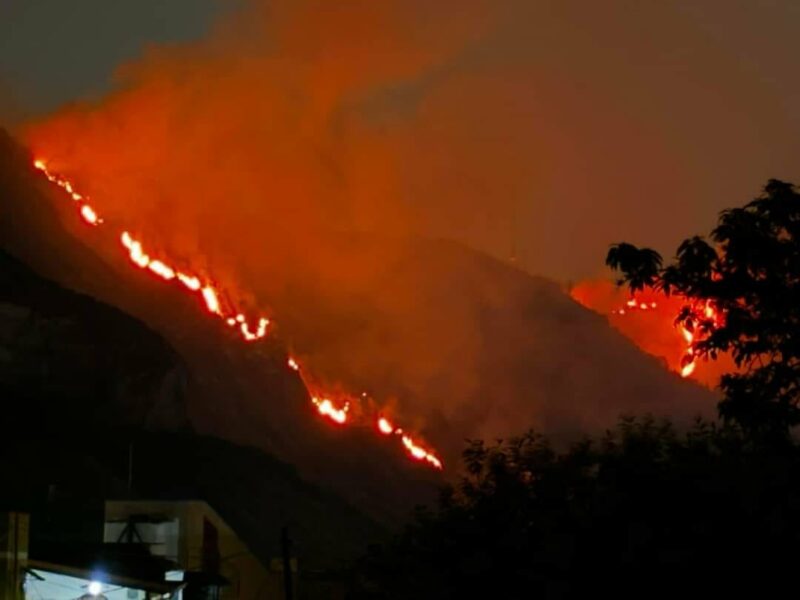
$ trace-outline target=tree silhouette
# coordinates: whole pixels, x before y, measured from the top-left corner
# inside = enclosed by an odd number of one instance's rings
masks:
[[[675,259],[665,267],[658,252],[623,243],[611,247],[605,263],[622,274],[620,281],[634,291],[649,287],[686,298],[687,304],[676,319],[690,331],[695,332],[694,355],[706,359],[716,359],[720,352],[730,352],[740,371],[722,376],[720,385],[725,397],[719,406],[721,417],[734,421],[751,432],[783,435],[800,422],[800,247],[800,195],[792,184],[770,179],[759,197],[743,207],[723,211],[708,238],[691,237],[679,245]],[[703,309],[711,306],[717,318],[711,318]]]
[[[694,355],[713,360],[719,352],[731,352],[740,370],[722,378],[721,423],[699,422],[686,433],[651,419],[626,419],[600,439],[586,439],[565,450],[556,449],[543,437],[533,433],[491,445],[472,441],[464,452],[464,475],[458,484],[444,489],[437,509],[420,509],[413,523],[393,541],[373,548],[355,570],[351,598],[388,599],[399,598],[580,598],[771,597],[796,585],[795,566],[800,539],[800,447],[787,433],[800,419],[800,196],[791,184],[771,180],[760,197],[742,208],[724,211],[708,240],[695,236],[680,244],[675,261],[665,266],[659,253],[624,243],[611,247],[606,264],[622,273],[621,283],[636,291],[649,286],[687,299],[676,321],[694,333]]]
[[[645,418],[625,420],[599,440],[585,440],[562,452],[552,447],[544,437],[533,433],[493,445],[472,441],[464,452],[465,475],[458,485],[444,490],[437,510],[420,510],[413,524],[392,542],[372,549],[357,569],[358,581],[352,598],[389,599],[538,598],[555,599],[611,596],[615,598],[740,597],[746,593],[768,598],[770,587],[792,584],[794,569],[789,567],[800,541],[800,457],[795,446],[752,443],[740,428],[702,423],[682,434],[667,423]]]

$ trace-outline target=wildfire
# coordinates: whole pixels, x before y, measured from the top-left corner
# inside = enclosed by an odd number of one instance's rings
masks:
[[[163,279],[169,281],[175,279],[176,275],[174,270],[166,265],[160,261],[156,260],[149,263],[148,268],[154,273]]]
[[[187,275],[178,271],[177,276],[178,280],[188,289],[191,291],[196,291],[200,290],[201,286],[200,280],[196,277]]]
[[[697,356],[695,350],[696,334],[684,324],[679,325],[680,334],[685,343],[683,354],[680,360],[680,374],[684,379],[690,376],[695,372],[697,365]],[[691,307],[694,316],[692,320],[696,322],[701,316],[710,322],[712,328],[721,324],[721,317],[709,301],[703,303],[694,303]],[[627,309],[632,311],[639,310],[644,311],[654,309],[659,305],[654,301],[650,302],[643,302],[632,297],[626,304]],[[620,308],[613,311],[611,314],[626,315],[626,308]]]
[[[48,171],[45,161],[36,159],[33,164],[35,168],[43,173],[49,181],[65,190],[72,200],[79,203],[79,213],[83,221],[90,225],[95,226],[103,222],[94,208],[87,203],[85,198],[74,190],[72,184],[66,179],[59,177]]]
[[[312,401],[320,414],[339,424],[345,424],[347,420],[349,408],[349,402],[345,404],[342,408],[336,408],[331,400],[327,398],[320,399],[316,397],[312,397]]]
[[[640,290],[632,298],[622,288],[607,280],[586,280],[573,287],[569,292],[572,298],[585,307],[609,317],[609,323],[646,353],[662,358],[670,370],[713,389],[717,387],[722,375],[739,370],[730,353],[719,353],[714,361],[704,362],[701,366],[696,353],[696,345],[705,340],[709,333],[725,323],[725,314],[712,302],[691,300],[675,294],[667,295],[657,290],[649,289]],[[690,318],[686,323],[676,324],[676,316],[688,307]]]
[[[390,435],[395,432],[395,427],[385,418],[382,417],[378,419],[378,429],[382,434],[386,435]]]
[[[143,244],[129,232],[124,230],[119,237],[131,263],[142,270],[146,270],[165,282],[174,283],[200,299],[209,314],[219,318],[229,327],[237,331],[242,341],[251,342],[262,339],[267,335],[270,321],[267,317],[258,317],[252,325],[243,312],[229,309],[227,302],[220,301],[224,296],[211,281],[172,266],[170,261],[163,257],[154,260],[145,250]],[[79,206],[79,213],[83,221],[94,227],[104,223],[94,208],[88,204],[87,198],[77,192],[70,181],[51,172],[44,160],[38,159],[33,162],[34,168],[42,172],[48,180],[64,190]],[[400,436],[403,447],[411,458],[440,470],[444,467],[434,453],[424,448],[410,436],[381,416],[377,421],[380,434]],[[350,400],[338,407],[325,393],[313,393],[311,399],[319,414],[338,425],[351,423]],[[300,364],[292,357],[287,357],[287,366],[299,374],[308,390],[314,386],[302,375]],[[357,411],[362,415],[368,411]]]
[[[202,287],[201,293],[207,309],[211,314],[221,315],[220,303],[215,290],[209,286]]]
[[[102,222],[102,221],[97,214],[93,208],[87,204],[84,204],[80,210],[81,215],[84,221],[91,225],[95,226]]]
[[[245,341],[255,341],[266,336],[269,319],[263,317],[259,318],[255,327],[250,326],[243,313],[239,313],[234,317],[226,317],[222,310],[218,293],[214,287],[209,284],[203,286],[200,279],[196,276],[183,273],[170,266],[162,260],[152,259],[143,249],[142,243],[133,238],[129,232],[123,231],[120,238],[123,247],[127,249],[129,257],[132,263],[140,268],[148,270],[160,278],[169,282],[176,280],[191,292],[199,293],[208,312],[224,319],[229,326],[238,328],[241,336]]]
[[[255,341],[266,336],[268,326],[270,322],[267,318],[260,318],[258,322],[258,326],[255,332],[251,331],[248,324],[245,322],[240,323],[240,332],[246,341]]]
[[[692,358],[691,362],[687,363],[681,370],[681,376],[684,378],[690,377],[695,370],[696,366],[696,360]]]
[[[427,462],[437,469],[443,469],[442,464],[438,458],[414,442],[414,440],[407,435],[402,435],[402,442],[409,453],[415,459]]]

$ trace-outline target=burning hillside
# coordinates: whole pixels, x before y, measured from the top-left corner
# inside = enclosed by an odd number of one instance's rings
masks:
[[[6,218],[0,224],[0,241],[3,249],[23,260],[38,272],[66,286],[118,306],[158,331],[175,347],[189,374],[184,397],[187,422],[192,431],[259,448],[298,468],[306,479],[334,490],[379,520],[395,519],[407,513],[409,507],[430,497],[440,470],[420,468],[421,464],[433,466],[429,461],[404,460],[404,456],[415,458],[398,432],[389,439],[378,428],[377,420],[357,423],[371,413],[350,411],[346,425],[340,425],[320,414],[298,372],[300,358],[289,361],[281,327],[271,321],[264,338],[247,342],[242,330],[210,311],[200,290],[213,281],[203,273],[203,284],[196,293],[176,278],[167,279],[133,261],[114,220],[103,215],[100,198],[91,200],[103,221],[96,226],[83,220],[80,206],[62,186],[53,185],[32,165],[33,157],[0,132],[0,186]],[[213,282],[222,311],[231,307],[222,282]],[[346,401],[345,392],[339,386],[331,390],[329,402]],[[168,261],[142,246],[142,253],[166,266]],[[155,428],[169,428],[169,423],[152,422]],[[369,399],[369,410],[377,410],[377,405]],[[393,418],[400,413],[389,411]]]
[[[612,325],[645,352],[664,359],[666,367],[686,378],[690,377],[712,388],[717,386],[721,374],[735,370],[735,366],[731,358],[723,355],[713,362],[698,363],[693,347],[701,334],[675,322],[682,310],[689,308],[697,315],[695,321],[706,320],[713,326],[723,318],[710,303],[690,307],[683,298],[668,295],[652,290],[645,290],[632,295],[608,281],[599,280],[582,282],[570,291],[572,297],[581,304],[607,317]]]
[[[187,394],[190,422],[198,431],[261,448],[297,466],[307,478],[329,486],[379,519],[394,517],[430,493],[428,471],[400,458],[404,454],[424,462],[431,451],[412,434],[418,431],[434,443],[444,464],[456,464],[465,437],[489,438],[517,434],[522,426],[571,436],[612,424],[621,413],[646,412],[686,419],[712,409],[714,397],[668,373],[656,362],[639,353],[601,319],[570,300],[555,283],[533,277],[460,245],[417,238],[380,240],[368,235],[331,236],[326,240],[330,261],[323,266],[304,261],[291,248],[275,249],[295,267],[295,277],[286,281],[270,275],[269,262],[244,264],[254,283],[253,295],[229,294],[228,279],[212,277],[207,266],[167,258],[170,254],[151,245],[149,232],[118,227],[118,218],[106,215],[101,196],[86,194],[75,184],[56,186],[24,160],[4,162],[0,180],[8,204],[4,243],[54,278],[124,308],[164,334],[188,364],[196,379]],[[339,287],[331,265],[358,263],[366,256],[381,266],[344,279]],[[249,343],[238,319],[240,312],[257,334],[259,319],[269,319],[264,339]],[[102,223],[88,223],[72,193],[92,206]],[[53,228],[45,213],[55,208],[73,240]],[[269,314],[258,312],[254,298],[268,298]],[[211,287],[218,304],[209,305],[201,290]],[[300,385],[298,370],[307,380],[311,395]],[[346,389],[365,390],[368,396],[347,394]]]
[[[262,315],[252,326],[244,314],[236,308],[228,306],[224,307],[221,299],[222,295],[208,279],[203,280],[195,274],[170,266],[171,262],[153,258],[145,252],[141,243],[134,238],[124,229],[120,235],[121,246],[128,252],[130,260],[135,266],[148,271],[165,282],[178,284],[184,292],[197,295],[210,315],[220,319],[228,326],[238,330],[244,342],[255,342],[265,337],[270,320]],[[344,425],[352,422],[350,407],[358,403],[358,409],[354,412],[361,421],[371,422],[381,434],[399,436],[410,457],[438,469],[442,469],[442,462],[431,451],[426,449],[408,432],[399,427],[390,426],[379,410],[373,415],[368,412],[369,405],[361,400],[366,399],[366,393],[362,394],[363,398],[350,396],[335,402],[311,383],[311,379],[304,377],[304,381],[312,395],[311,399],[320,414],[338,425]],[[87,224],[94,227],[104,223],[86,197],[79,193],[70,181],[51,172],[48,168],[45,160],[35,159],[32,165],[44,174],[48,180],[63,189],[72,200],[77,203],[79,213]],[[304,371],[294,357],[287,357],[287,366],[304,376]]]
[[[506,437],[528,426],[568,435],[610,425],[623,412],[647,412],[688,418],[713,406],[710,393],[672,376],[564,294],[556,284],[429,233],[457,229],[494,236],[498,232],[481,207],[527,197],[529,164],[506,150],[520,140],[495,140],[476,117],[487,106],[524,112],[516,88],[496,81],[466,115],[458,111],[476,82],[459,78],[426,94],[425,82],[436,82],[490,27],[484,2],[470,2],[454,21],[451,12],[425,2],[357,2],[343,6],[312,1],[253,3],[203,43],[154,50],[120,71],[117,89],[94,102],[77,103],[22,128],[36,156],[39,180],[44,173],[81,227],[66,226],[111,269],[92,280],[83,258],[69,263],[71,281],[142,318],[165,335],[200,373],[196,404],[205,431],[265,448],[343,484],[325,454],[347,439],[339,464],[373,461],[375,470],[387,463],[375,443],[436,469],[457,459],[465,437]],[[301,389],[310,391],[304,407],[317,418],[300,424],[288,408]],[[34,256],[37,231],[32,224],[21,244]],[[353,450],[361,433],[371,436],[368,452]],[[137,293],[122,292],[111,280],[137,286]],[[473,148],[463,139],[492,139]],[[464,171],[488,174],[474,182]],[[479,128],[464,134],[462,125]]]
[[[325,411],[338,418],[363,418],[356,406],[366,405],[371,430],[381,433],[380,418],[412,424],[397,435],[400,447],[411,453],[424,444],[402,438],[406,431],[422,431],[443,450],[445,462],[456,459],[463,437],[508,435],[518,431],[521,422],[551,431],[587,430],[613,422],[621,412],[639,411],[681,415],[705,411],[711,404],[690,388],[678,393],[656,364],[630,368],[641,361],[573,306],[553,283],[527,276],[496,261],[452,244],[414,239],[377,240],[370,236],[338,236],[327,238],[327,263],[304,262],[292,248],[276,247],[276,253],[296,268],[294,278],[282,279],[271,267],[272,253],[264,253],[266,265],[247,261],[242,270],[254,284],[252,297],[268,298],[269,316],[253,311],[254,301],[242,302],[239,311],[226,293],[218,293],[225,317],[217,320],[223,328],[243,336],[237,314],[250,315],[250,333],[258,333],[258,318],[280,317],[266,327],[268,332],[280,324],[280,335],[296,350],[282,362],[290,373],[304,363],[313,366],[314,380],[307,379],[311,391],[322,389],[315,381],[334,383],[323,387],[334,393],[313,393]],[[107,221],[97,229],[84,223],[75,233],[88,242],[99,242],[102,252],[125,253],[128,265],[142,263],[140,252],[176,273],[175,279],[167,282],[147,266],[150,280],[182,289],[208,312],[199,283],[213,281],[215,290],[228,289],[228,280],[207,277],[208,270],[166,260],[166,254],[130,244],[135,254],[114,234],[106,245],[102,231],[115,226],[96,202],[90,205]],[[173,328],[175,319],[152,303],[160,298],[166,303],[174,294],[151,292],[153,300],[143,307],[133,296],[119,297],[113,287],[100,293],[146,318],[158,328]],[[374,268],[339,279],[333,265],[376,263]],[[189,330],[182,326],[171,338],[187,352],[194,353],[196,346],[184,346]],[[389,399],[383,406],[358,394],[348,396],[345,389],[366,390],[368,396]],[[200,280],[189,288],[177,278],[177,272]],[[77,272],[85,289],[100,290],[81,271]],[[72,202],[61,199],[59,206],[69,209]],[[131,242],[145,237],[129,233]],[[254,430],[247,441],[258,440]],[[349,398],[351,408],[342,411]],[[32,230],[25,241],[36,237]]]

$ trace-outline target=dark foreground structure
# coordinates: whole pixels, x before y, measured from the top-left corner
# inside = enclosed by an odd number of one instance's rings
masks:
[[[73,600],[77,598],[109,600],[137,600],[170,598],[177,600],[231,600],[242,598],[282,599],[295,597],[298,562],[291,557],[288,544],[283,557],[278,556],[266,566],[207,503],[200,501],[149,501],[119,500],[106,502],[101,512],[79,514],[59,513],[58,507],[35,516],[44,522],[37,525],[25,512],[3,514],[2,533],[5,544],[3,559],[3,599],[36,598],[50,600]],[[76,519],[81,520],[82,535],[75,535]]]

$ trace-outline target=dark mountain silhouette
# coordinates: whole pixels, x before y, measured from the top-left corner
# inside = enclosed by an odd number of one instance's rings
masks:
[[[353,383],[357,389],[379,390],[388,397],[398,397],[403,413],[422,418],[431,437],[448,450],[446,457],[455,461],[464,438],[492,439],[517,434],[528,425],[559,438],[612,427],[622,413],[651,413],[688,423],[698,414],[712,415],[716,400],[713,393],[666,370],[660,359],[644,354],[608,324],[606,318],[580,306],[555,282],[528,274],[512,266],[454,242],[418,239],[396,245],[380,269],[374,269],[348,288],[368,290],[369,294],[338,293],[334,285],[323,289],[297,284],[288,291],[277,286],[269,292],[277,313],[299,347],[309,348],[308,363]],[[359,256],[376,254],[376,240],[365,235],[336,241],[341,263],[356,262]],[[266,273],[251,280],[268,282],[275,280]],[[297,281],[315,282],[318,278],[298,276]]]
[[[173,398],[174,412],[182,417],[179,424],[171,414],[150,411],[146,425],[151,430],[186,430],[258,448],[298,467],[304,479],[331,489],[379,520],[388,521],[407,515],[413,504],[433,498],[440,475],[407,460],[401,448],[377,438],[372,430],[335,428],[317,416],[299,376],[286,366],[286,348],[276,335],[256,345],[246,344],[207,315],[193,299],[171,291],[160,282],[132,269],[119,249],[119,241],[100,229],[88,231],[75,217],[73,206],[31,167],[32,157],[8,136],[0,136],[0,196],[6,218],[0,220],[0,247],[36,272],[84,294],[111,303],[144,322],[167,340],[178,365],[180,397]],[[113,424],[128,422],[130,416],[108,409]],[[107,378],[107,374],[97,371],[91,376]],[[88,238],[94,245],[92,250],[84,244]]]
[[[299,557],[309,568],[334,567],[360,554],[366,544],[383,536],[383,528],[341,499],[303,480],[294,468],[258,450],[193,433],[188,413],[187,393],[198,386],[181,358],[160,335],[121,311],[42,278],[18,260],[0,250],[0,394],[6,427],[0,446],[0,462],[7,485],[0,496],[0,507],[33,511],[34,542],[43,540],[57,524],[56,540],[101,536],[102,499],[129,496],[170,499],[200,498],[212,503],[265,561],[279,555],[278,536],[282,526],[290,527]],[[134,455],[133,489],[127,489],[130,446]]]
[[[0,249],[0,387],[8,416],[19,422],[36,424],[39,430],[49,428],[78,430],[110,427],[167,428],[180,431],[188,426],[185,397],[188,374],[180,358],[160,336],[123,312],[39,277],[22,263]]]
[[[601,317],[577,305],[555,284],[454,243],[426,240],[380,241],[366,235],[331,237],[332,250],[341,260],[385,253],[386,261],[347,286],[326,285],[336,274],[315,272],[315,265],[296,257],[296,279],[288,283],[271,277],[268,257],[242,269],[258,295],[273,309],[281,328],[264,342],[247,346],[206,315],[193,298],[174,292],[144,273],[131,269],[115,238],[103,228],[89,230],[75,217],[73,204],[31,167],[31,156],[6,136],[0,138],[0,192],[6,218],[0,221],[1,246],[46,277],[115,306],[141,320],[170,343],[188,375],[180,382],[182,404],[169,415],[180,414],[189,430],[260,449],[295,466],[304,479],[332,490],[378,520],[388,522],[406,514],[411,505],[432,499],[440,475],[408,460],[397,444],[390,444],[367,429],[333,427],[316,416],[301,380],[285,365],[288,339],[319,373],[354,390],[367,389],[394,402],[397,413],[434,443],[449,464],[455,464],[465,437],[507,436],[531,425],[567,436],[613,424],[621,412],[649,412],[687,417],[714,409],[713,394],[664,370],[657,359],[642,354]],[[152,428],[175,427],[175,421],[162,420],[156,410],[147,425]]]

